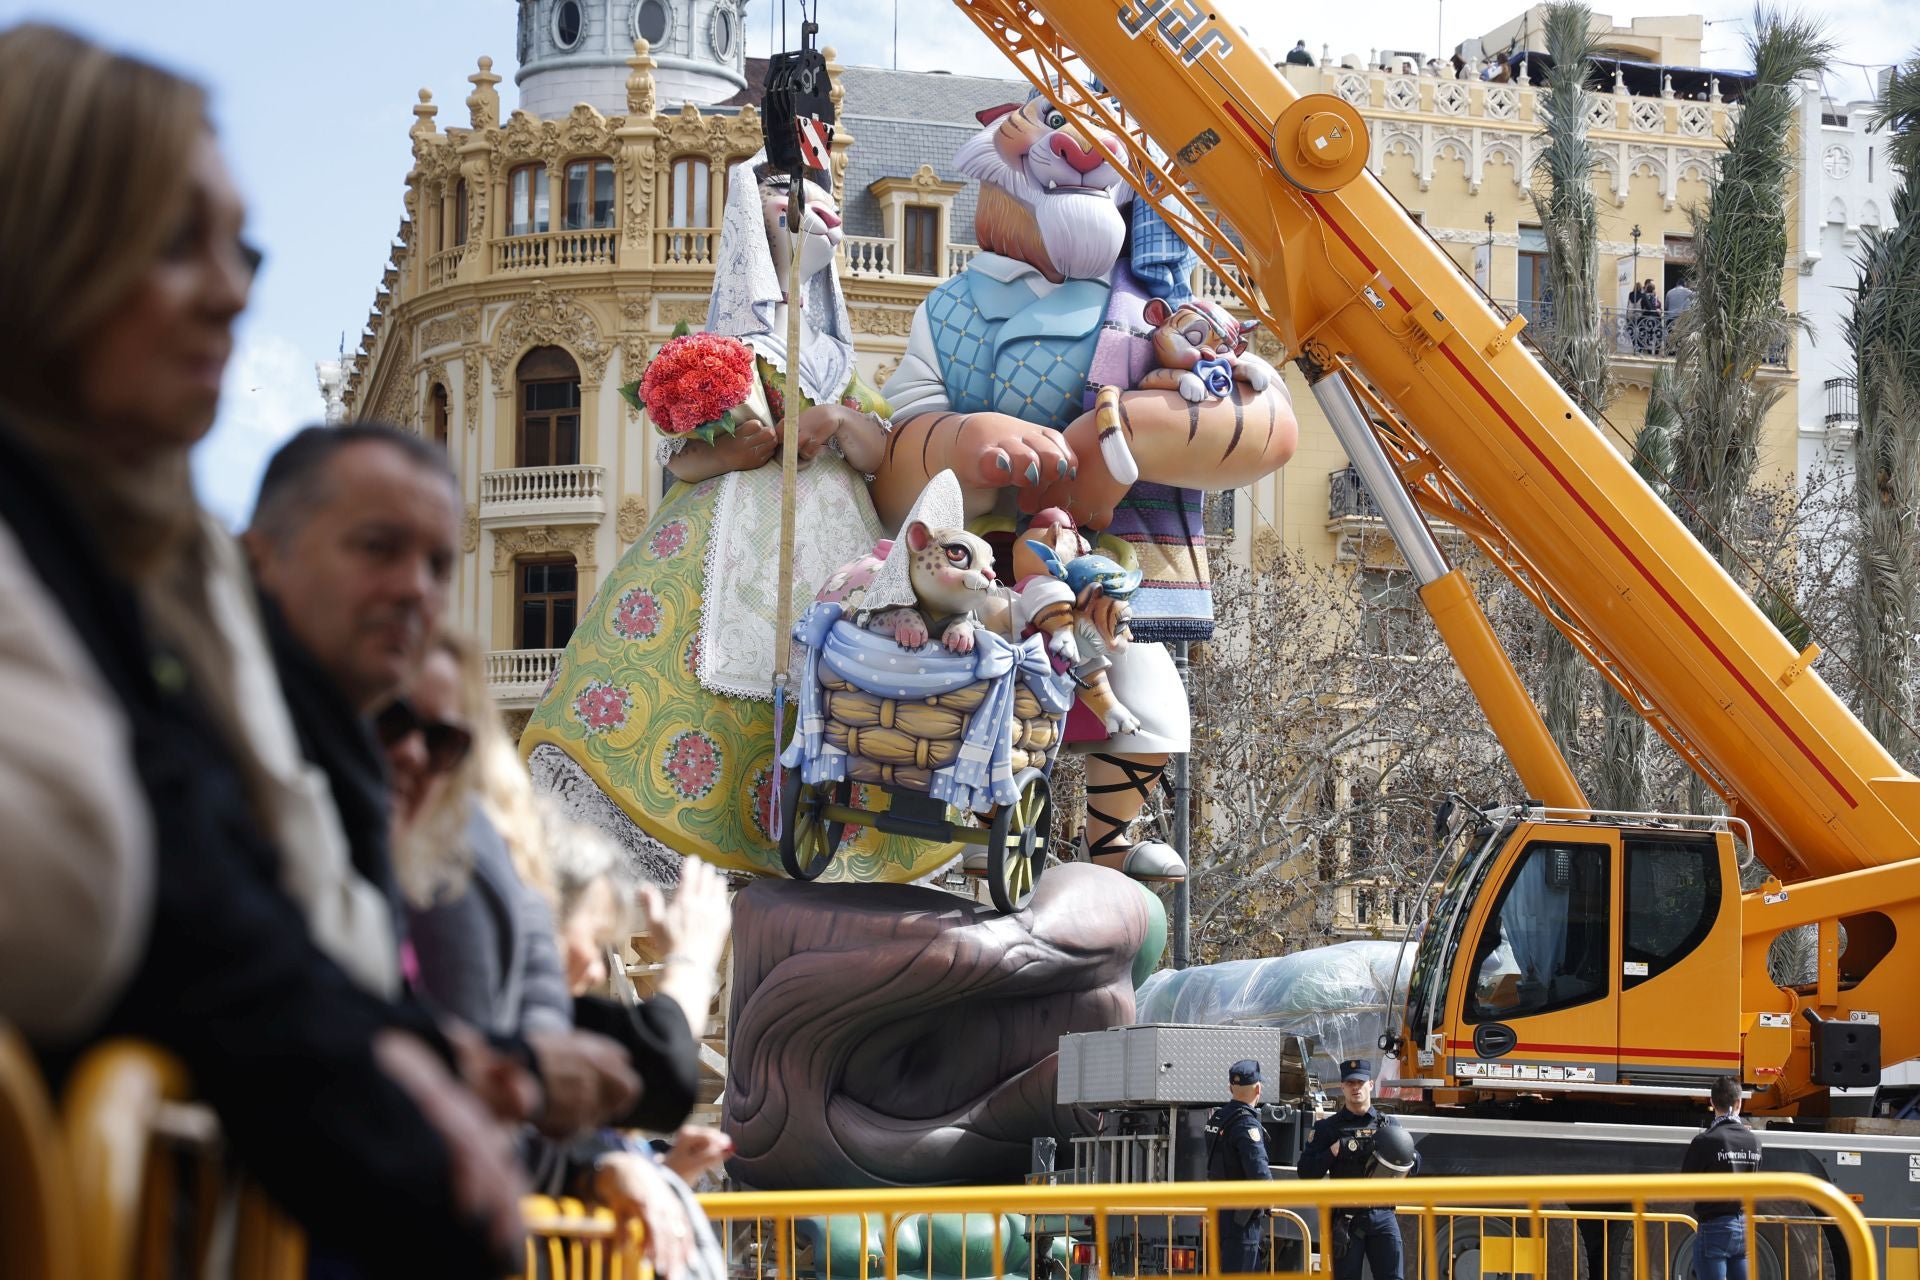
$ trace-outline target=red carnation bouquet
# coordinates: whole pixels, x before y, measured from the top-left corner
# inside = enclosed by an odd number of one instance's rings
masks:
[[[644,409],[659,430],[669,436],[690,436],[711,444],[721,433],[732,434],[742,423],[756,417],[766,420],[769,413],[757,379],[754,350],[742,341],[722,334],[678,332],[654,354],[639,381],[619,388],[633,407]]]

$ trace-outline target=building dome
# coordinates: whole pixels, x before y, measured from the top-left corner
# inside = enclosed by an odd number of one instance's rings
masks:
[[[561,118],[582,102],[609,116],[626,114],[627,61],[636,39],[648,39],[656,65],[654,75],[661,110],[673,110],[683,101],[706,105],[723,101],[745,87],[745,0],[519,0],[517,83],[523,109],[540,118]]]

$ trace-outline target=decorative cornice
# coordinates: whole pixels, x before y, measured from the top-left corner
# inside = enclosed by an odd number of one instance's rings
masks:
[[[568,294],[555,292],[544,280],[534,280],[531,291],[498,321],[490,355],[492,379],[496,394],[505,394],[509,375],[525,352],[536,346],[553,345],[567,350],[579,364],[583,389],[600,385],[612,348],[605,344],[591,315]]]
[[[509,572],[515,557],[525,555],[548,555],[571,554],[580,570],[591,570],[595,567],[593,547],[596,528],[591,525],[539,526],[493,529],[493,572],[498,576]]]

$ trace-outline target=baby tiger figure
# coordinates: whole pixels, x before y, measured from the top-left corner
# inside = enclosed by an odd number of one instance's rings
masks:
[[[1143,310],[1146,323],[1155,326],[1150,339],[1158,366],[1140,378],[1140,389],[1176,390],[1188,402],[1229,395],[1236,380],[1258,393],[1278,378],[1273,366],[1248,350],[1248,337],[1258,321],[1239,322],[1221,306],[1207,299],[1194,298],[1175,306],[1161,299],[1150,299]]]

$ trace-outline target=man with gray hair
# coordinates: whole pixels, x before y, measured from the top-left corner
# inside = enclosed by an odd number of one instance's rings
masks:
[[[390,853],[390,798],[384,762],[368,719],[409,685],[445,612],[457,538],[458,502],[454,479],[443,449],[390,427],[363,423],[334,428],[309,427],[292,437],[269,459],[250,526],[242,538],[253,570],[272,656],[306,770],[280,789],[280,799],[302,812],[279,825],[286,852],[285,885],[307,912],[319,941],[362,982],[389,996],[397,988],[402,911]]]

